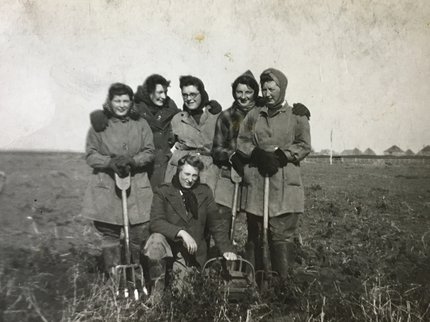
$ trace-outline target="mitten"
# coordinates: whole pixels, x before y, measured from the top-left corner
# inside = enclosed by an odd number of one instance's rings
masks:
[[[118,163],[118,157],[116,156],[112,156],[108,164],[108,168],[110,168],[114,172],[118,174],[119,174],[119,171],[117,163]]]
[[[283,167],[287,165],[288,161],[287,157],[284,152],[280,149],[279,148],[274,151],[276,152],[274,152],[278,160],[280,168],[281,167]]]
[[[220,104],[215,100],[210,100],[208,103],[209,106],[208,110],[210,113],[215,115],[221,112],[222,110],[222,108]]]
[[[113,156],[110,161],[108,167],[112,169],[115,173],[117,173],[119,177],[123,178],[127,176],[130,172],[130,167],[127,163],[127,161],[125,156]]]
[[[128,156],[119,156],[118,162],[118,166],[120,167],[124,167],[129,166],[131,170],[132,169],[136,168],[137,165],[135,160],[132,157]]]
[[[234,169],[239,175],[239,176],[243,177],[244,173],[244,168],[245,164],[240,156],[236,151],[230,158],[229,160],[231,165]]]
[[[276,153],[271,152],[267,152],[257,147],[251,152],[251,162],[255,164],[258,168],[259,172],[262,176],[267,176],[271,177],[277,172],[279,167],[279,163],[278,159],[275,154]]]
[[[300,103],[295,103],[294,105],[293,103],[293,108],[292,110],[293,114],[300,116],[306,116],[308,119],[309,120],[311,115],[310,112],[306,106]]]
[[[103,110],[97,110],[90,113],[90,118],[91,124],[95,131],[97,132],[101,132],[105,130],[107,128],[108,124],[108,118],[104,112]]]

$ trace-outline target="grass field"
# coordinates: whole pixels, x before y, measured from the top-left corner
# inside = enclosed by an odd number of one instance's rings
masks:
[[[302,218],[297,239],[298,249],[295,266],[296,274],[285,284],[277,284],[273,291],[267,292],[240,304],[229,304],[215,282],[194,279],[195,286],[200,288],[196,294],[170,294],[158,303],[117,301],[99,271],[100,239],[89,222],[80,216],[82,198],[90,171],[80,154],[66,153],[24,153],[0,152],[0,170],[6,174],[6,180],[0,183],[0,321],[152,321],[156,320],[281,321],[430,321],[430,165],[401,164],[380,166],[345,164],[328,165],[309,161],[301,164],[306,196],[306,211]],[[239,216],[237,238],[240,248],[246,237],[244,216]]]

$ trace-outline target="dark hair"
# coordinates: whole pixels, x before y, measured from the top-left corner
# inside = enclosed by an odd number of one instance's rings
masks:
[[[262,87],[266,82],[274,81],[274,79],[268,74],[262,74],[260,77],[260,83]]]
[[[154,92],[157,85],[159,84],[166,88],[170,86],[170,81],[169,81],[165,78],[162,76],[158,74],[155,74],[148,76],[144,83],[145,84],[146,84],[148,94]]]
[[[190,86],[194,86],[197,88],[201,95],[201,105],[198,107],[200,108],[208,104],[209,100],[209,98],[204,86],[204,84],[199,78],[189,75],[185,75],[187,76],[180,76],[179,82],[181,83],[179,85],[181,90],[185,87]],[[185,108],[184,106],[184,110],[187,110],[186,106]]]
[[[236,89],[239,84],[243,84],[248,86],[252,88],[254,91],[254,100],[258,97],[259,91],[259,87],[257,81],[253,78],[249,76],[245,75],[241,75],[243,76],[240,76],[233,82],[232,87],[232,94],[234,99],[236,99],[236,95],[235,93]]]
[[[204,168],[204,164],[203,163],[197,155],[193,154],[187,154],[178,160],[177,174],[178,173],[182,170],[182,169],[185,164],[188,164],[193,167],[198,169],[200,173]]]
[[[133,101],[133,95],[134,97],[133,90],[128,85],[121,83],[115,83],[111,85],[108,92],[108,98],[110,102],[114,97],[115,96],[128,95],[131,101]]]

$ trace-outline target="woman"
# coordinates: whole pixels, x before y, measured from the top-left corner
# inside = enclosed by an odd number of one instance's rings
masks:
[[[270,68],[261,73],[260,80],[263,96],[266,101],[265,107],[251,110],[244,119],[240,128],[236,146],[250,161],[249,167],[245,168],[244,180],[247,187],[247,197],[245,209],[247,213],[248,231],[248,242],[254,241],[256,261],[260,267],[262,258],[261,247],[264,183],[266,177],[270,177],[269,210],[269,238],[272,267],[281,277],[286,278],[294,260],[294,244],[293,239],[299,216],[304,212],[304,195],[300,171],[300,162],[309,154],[311,149],[310,128],[307,115],[299,116],[294,114],[291,106],[286,102],[285,98],[288,81],[285,75],[279,70]]]
[[[213,163],[211,153],[216,121],[221,110],[221,106],[215,101],[209,101],[208,95],[205,90],[203,82],[199,78],[192,76],[182,76],[180,79],[180,86],[184,102],[183,111],[175,115],[171,121],[172,129],[176,141],[172,149],[172,156],[169,161],[166,171],[165,182],[171,182],[172,178],[177,171],[178,160],[188,154],[194,154],[199,155],[204,164],[204,168],[200,174],[200,179],[202,183],[206,183],[214,191],[217,174],[217,168]]]
[[[172,117],[180,112],[175,103],[166,93],[170,84],[163,76],[157,74],[153,74],[146,79],[142,86],[139,86],[135,95],[136,108],[139,113],[149,124],[153,133],[155,150],[155,158],[148,171],[151,184],[153,189],[163,182],[168,161],[170,157],[170,150],[173,139],[171,124]]]
[[[121,83],[115,83],[110,86],[107,100],[103,107],[105,114],[108,118],[108,125],[103,131],[97,132],[92,126],[88,132],[86,143],[86,160],[88,165],[93,168],[92,176],[84,197],[83,216],[93,220],[95,227],[103,236],[102,247],[105,269],[107,273],[111,273],[113,267],[119,264],[121,259],[120,246],[120,237],[123,220],[121,196],[120,191],[116,187],[114,177],[115,173],[122,177],[131,174],[131,187],[128,194],[128,210],[130,225],[130,242],[133,263],[139,263],[140,249],[149,234],[148,228],[152,198],[152,191],[145,168],[154,159],[154,149],[152,132],[147,122],[139,117],[138,113],[133,109],[133,90],[128,86]]]
[[[186,155],[178,161],[177,173],[173,177],[171,183],[165,183],[159,186],[155,193],[151,213],[151,235],[146,244],[144,252],[149,259],[151,278],[155,282],[164,271],[166,264],[174,258],[185,267],[193,266],[202,268],[207,258],[207,246],[204,240],[204,228],[207,227],[213,234],[216,246],[225,259],[230,260],[237,259],[233,247],[227,236],[226,226],[219,223],[218,218],[218,210],[214,201],[212,192],[208,186],[199,182],[199,176],[204,167],[203,162],[196,155]]]

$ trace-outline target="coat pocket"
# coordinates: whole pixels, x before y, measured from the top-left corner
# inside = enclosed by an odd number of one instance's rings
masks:
[[[301,186],[302,182],[300,172],[300,167],[295,165],[291,163],[288,163],[286,167],[283,168],[284,174],[284,181],[285,181],[287,185],[294,186]]]

